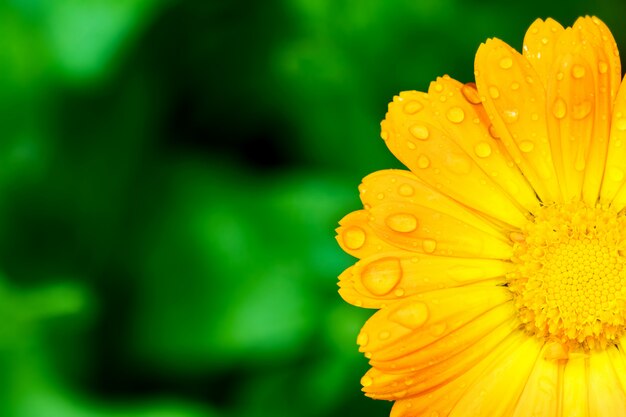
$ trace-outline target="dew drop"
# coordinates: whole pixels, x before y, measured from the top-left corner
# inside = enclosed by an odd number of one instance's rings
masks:
[[[444,87],[442,87],[444,86],[438,83],[437,82],[434,86],[434,90],[437,92],[442,92]]]
[[[433,324],[430,328],[429,330],[432,335],[437,336],[441,336],[446,331],[447,327],[446,323],[441,323]]]
[[[497,87],[493,86],[491,86],[488,88],[489,94],[493,99],[495,99],[499,98],[500,94],[500,93]]]
[[[379,200],[383,200],[384,198],[384,194],[382,193],[378,193],[377,195],[377,199]]]
[[[512,67],[513,63],[512,58],[510,57],[505,57],[500,60],[499,64],[502,69],[508,69]]]
[[[363,268],[360,279],[364,287],[371,293],[377,296],[385,295],[392,291],[402,278],[402,270],[400,262],[398,258],[391,257],[387,257],[373,261]]]
[[[427,321],[429,314],[428,307],[423,302],[415,301],[402,306],[394,311],[389,315],[389,319],[409,329],[415,330],[423,325]]]
[[[411,141],[407,141],[407,147],[412,150],[416,149],[416,145],[412,142]]]
[[[599,72],[603,74],[607,72],[608,70],[608,66],[606,62],[602,61],[600,61],[598,65],[598,68]]]
[[[592,105],[590,101],[586,100],[574,105],[572,112],[572,118],[578,120],[580,120],[586,117],[590,114],[592,109]]]
[[[353,226],[346,229],[343,233],[343,239],[344,243],[348,249],[355,250],[360,248],[364,245],[366,238],[365,231],[361,228],[357,226]]]
[[[488,131],[489,129],[489,134],[495,139],[500,139],[500,137],[497,132],[494,126],[495,125],[490,125]]]
[[[382,132],[381,130],[381,138],[385,141],[387,141],[389,137],[389,133],[387,131],[383,130]]]
[[[405,113],[410,115],[414,114],[423,109],[423,105],[420,103],[416,101],[413,100],[408,102],[404,105],[404,111]]]
[[[519,118],[519,113],[517,109],[508,109],[510,110],[505,110],[502,112],[502,116],[505,122],[510,124],[516,122]]]
[[[461,89],[461,91],[463,95],[466,99],[469,102],[473,104],[480,104],[481,100],[476,89],[475,88],[472,84],[465,84]]]
[[[519,145],[520,150],[525,153],[529,153],[529,152],[533,151],[533,150],[535,146],[533,142],[531,141],[522,141]]]
[[[584,77],[586,72],[584,67],[580,65],[574,65],[572,68],[572,76],[577,79]]]
[[[428,139],[429,135],[429,132],[426,126],[420,125],[414,125],[409,129],[411,134],[416,138],[420,140],[424,140]]]
[[[390,335],[390,333],[386,331],[381,331],[378,336],[380,340],[385,340],[389,339]]]
[[[398,194],[405,197],[408,197],[413,195],[415,190],[414,189],[411,185],[407,184],[403,184],[399,186],[398,190]]]
[[[407,395],[408,391],[406,390],[400,390],[402,391],[395,392],[393,395],[394,397],[399,399],[405,397]]]
[[[474,151],[477,156],[481,158],[485,158],[491,155],[492,151],[491,146],[486,142],[481,142],[474,146]]]
[[[437,244],[436,240],[430,239],[424,239],[422,243],[423,250],[427,253],[432,253],[436,250]]]
[[[567,110],[566,104],[564,100],[560,97],[555,100],[552,111],[554,116],[558,119],[562,119],[565,117]]]
[[[362,333],[359,334],[357,338],[357,344],[360,346],[364,346],[368,344],[369,342],[369,337],[367,333],[362,332]]]
[[[459,107],[453,107],[448,110],[447,115],[448,120],[454,123],[460,123],[464,120],[465,116],[465,114],[463,110]]]
[[[556,75],[557,80],[561,81],[562,79],[563,81],[564,76],[563,72],[561,72],[559,71]]]
[[[419,168],[424,169],[428,168],[430,164],[430,161],[428,157],[424,155],[420,155],[418,159],[417,164]]]
[[[520,88],[520,84],[516,82],[513,82],[511,85],[511,89],[514,90],[518,90]]]
[[[396,213],[398,214],[393,214],[386,218],[386,223],[388,227],[397,232],[403,233],[407,233],[412,232],[416,230],[418,226],[418,220],[414,215],[406,213]]]
[[[405,292],[405,290],[401,288],[399,288],[394,291],[394,295],[397,297],[401,297],[404,296]]]
[[[619,119],[616,123],[616,128],[621,131],[626,131],[626,118],[622,118],[624,119]]]
[[[541,43],[545,45],[547,45],[549,43],[549,39],[546,37],[545,37],[541,39]]]

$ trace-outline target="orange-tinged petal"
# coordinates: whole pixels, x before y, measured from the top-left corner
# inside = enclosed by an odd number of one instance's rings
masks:
[[[367,321],[362,330],[362,339],[368,342],[360,344],[360,351],[364,352],[374,361],[385,361],[395,359],[416,351],[450,333],[489,310],[512,299],[511,293],[507,288],[500,286],[471,285],[466,287],[450,288],[422,293],[396,302],[389,306],[378,311]]]
[[[526,338],[505,357],[496,363],[492,363],[484,374],[470,386],[448,415],[452,417],[493,416],[509,416],[515,408],[517,401],[525,386],[541,350],[542,342],[534,338]]]
[[[519,322],[516,318],[514,309],[511,303],[505,303],[493,309],[462,327],[413,353],[391,361],[369,361],[373,368],[365,375],[365,380],[368,384],[364,389],[368,396],[375,398],[390,399],[401,394],[405,397],[418,395],[460,376],[471,369],[493,350],[509,335],[519,327]]]
[[[469,387],[487,375],[494,369],[499,368],[504,365],[503,372],[511,362],[517,358],[518,352],[526,351],[524,344],[536,342],[520,331],[516,331],[503,341],[479,363],[462,375],[418,396],[396,401],[392,409],[390,417],[448,416],[459,400],[465,396]],[[501,378],[496,378],[492,381],[502,384]],[[486,416],[490,414],[476,414]]]
[[[504,283],[504,276],[512,270],[512,263],[503,261],[491,259],[449,257],[435,256],[417,253],[409,253],[403,251],[380,254],[365,258],[348,269],[340,277],[340,294],[347,302],[367,308],[380,308],[395,300],[412,296],[416,294],[439,289],[465,286],[481,282],[490,281],[494,286],[498,283]]]
[[[606,155],[612,103],[609,69],[599,64],[608,62],[603,46],[594,33],[586,30],[587,22],[579,20],[574,28],[567,28],[561,35],[556,43],[553,70],[548,76],[547,87],[548,125],[555,162],[565,201],[581,198],[589,204],[595,204],[599,194]]]
[[[554,57],[554,51],[556,40],[563,30],[562,25],[549,17],[544,21],[541,19],[536,19],[526,32],[523,45],[523,51],[524,55],[534,68],[545,87]]]
[[[608,148],[600,200],[604,204],[609,204],[618,211],[622,210],[626,205],[626,189],[623,184],[626,184],[626,167],[624,161],[626,161],[626,83],[622,83],[620,87],[614,104]]]
[[[626,417],[626,396],[617,376],[609,352],[616,349],[612,346],[606,349],[608,350],[593,352],[590,357],[589,362],[589,413],[590,417],[602,417],[606,416],[617,417]]]
[[[456,144],[464,150],[473,160],[508,197],[520,205],[527,211],[531,212],[537,209],[539,203],[533,189],[515,165],[500,140],[495,139],[489,132],[490,121],[485,111],[475,86],[463,84],[451,78],[444,76],[431,85],[429,92],[430,102],[435,115],[439,120],[442,128]]]
[[[451,121],[443,122],[435,115],[430,94],[408,91],[396,96],[393,102],[389,104],[389,111],[381,125],[382,131],[381,135],[394,155],[422,180],[434,188],[468,206],[514,226],[519,226],[526,222],[526,214],[512,197],[509,197],[451,137],[442,125],[465,121],[465,112],[456,106],[451,106],[446,114],[452,112]],[[444,87],[438,83],[433,83],[432,90],[440,93]],[[488,200],[483,197],[489,195]]]
[[[588,388],[588,372],[589,362],[588,358],[581,357],[568,360],[565,367],[561,381],[562,410],[561,411],[563,417],[589,417]]]
[[[416,175],[409,171],[399,170],[381,170],[369,175],[364,178],[362,183],[359,187],[360,197],[365,207],[371,208],[392,203],[408,204],[413,205],[418,204],[432,209],[460,220],[496,238],[501,239],[511,231],[512,227],[504,228],[499,224],[486,220],[475,211],[461,204],[449,197],[433,189],[420,180]]]
[[[552,417],[556,416],[558,411],[560,390],[558,385],[559,371],[559,366],[558,361],[547,358],[550,344],[543,345],[542,351],[536,361],[523,391],[518,401],[512,417],[525,417],[529,416],[540,417]]]
[[[545,90],[536,72],[525,58],[507,44],[497,39],[491,39],[480,46],[475,59],[477,89],[483,98],[485,109],[491,118],[497,133],[513,158],[544,203],[560,201],[560,190],[553,164],[546,122],[545,101]]]
[[[341,248],[347,253],[360,259],[380,253],[397,251],[398,248],[383,240],[377,236],[371,228],[368,223],[369,214],[364,210],[357,210],[347,215],[339,222],[340,226],[336,230],[337,233],[336,238]]]

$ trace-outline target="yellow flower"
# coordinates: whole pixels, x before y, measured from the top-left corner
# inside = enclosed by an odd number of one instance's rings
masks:
[[[391,416],[626,416],[626,86],[620,85],[621,71],[617,48],[609,29],[596,17],[584,17],[565,29],[553,19],[535,21],[526,33],[522,55],[499,39],[490,39],[479,47],[475,61],[476,83],[463,84],[445,76],[431,83],[428,93],[408,91],[394,97],[382,126],[382,137],[393,154],[410,169],[378,171],[364,178],[359,190],[364,209],[348,214],[340,223],[337,240],[345,251],[361,260],[340,275],[340,294],[346,301],[360,307],[378,309],[363,327],[357,341],[372,367],[361,381],[367,396],[395,401]]]

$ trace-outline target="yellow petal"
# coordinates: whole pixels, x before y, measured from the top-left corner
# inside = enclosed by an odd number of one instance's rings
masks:
[[[458,287],[421,293],[394,303],[376,312],[366,323],[361,332],[367,343],[361,343],[360,351],[365,352],[374,361],[388,361],[412,353],[454,331],[480,315],[497,306],[511,300],[512,294],[506,287],[498,286],[471,285],[466,287]]]
[[[502,143],[491,135],[489,131],[490,121],[484,109],[475,85],[470,84],[466,85],[448,77],[442,77],[432,84],[429,93],[432,108],[442,128],[449,136],[490,178],[507,196],[528,211],[537,210],[539,202],[533,189],[515,165]]]
[[[589,413],[590,417],[602,417],[606,416],[617,417],[626,417],[626,396],[617,376],[612,361],[609,351],[616,349],[611,345],[607,350],[594,352],[593,351],[589,359]]]
[[[561,381],[562,389],[561,395],[562,399],[561,407],[563,416],[572,417],[589,417],[588,390],[588,371],[589,362],[588,358],[580,357],[582,358],[571,359],[567,361]]]
[[[416,175],[409,171],[397,170],[381,170],[367,176],[359,187],[361,202],[369,209],[382,205],[393,204],[398,204],[420,205],[450,216],[470,225],[496,238],[501,239],[511,231],[511,226],[505,229],[491,221],[486,220],[474,211],[443,194],[431,188],[419,179]]]
[[[562,25],[549,17],[547,20],[537,19],[528,29],[525,36],[523,50],[524,55],[534,68],[545,87],[554,57],[554,48],[558,37],[563,30]]]
[[[624,161],[626,161],[626,83],[622,83],[619,89],[615,102],[612,116],[610,136],[603,180],[601,194],[601,202],[605,204],[609,204],[618,211],[622,210],[626,205],[626,176],[626,167]]]
[[[526,213],[513,198],[508,196],[481,168],[476,162],[457,142],[464,139],[463,137],[453,140],[445,127],[455,123],[464,123],[466,114],[458,105],[464,99],[460,93],[454,94],[450,98],[449,108],[445,115],[435,115],[433,104],[435,92],[442,92],[445,88],[439,81],[431,85],[432,94],[420,93],[414,91],[404,92],[391,103],[386,118],[381,125],[382,131],[381,135],[394,155],[421,179],[432,187],[470,207],[517,227],[526,222]]]
[[[369,214],[364,210],[358,210],[347,215],[339,222],[340,226],[336,230],[336,238],[340,246],[344,251],[353,256],[360,259],[380,253],[397,251],[398,248],[383,240],[377,236],[371,228],[368,223]]]
[[[515,417],[525,417],[529,416],[540,417],[553,417],[557,415],[560,391],[558,383],[559,371],[558,361],[546,358],[550,344],[543,345],[542,351],[537,359],[512,416]]]
[[[420,395],[397,401],[393,406],[390,417],[443,416],[448,416],[453,408],[467,393],[472,384],[480,381],[486,373],[490,373],[493,369],[499,368],[505,361],[506,365],[503,370],[511,366],[511,361],[517,358],[520,353],[528,351],[526,343],[537,343],[520,330],[510,334],[508,338],[498,344],[494,350],[485,356],[483,360],[465,373]],[[508,382],[502,378],[494,378],[503,387],[507,387]],[[489,416],[495,414],[474,414],[478,416]]]
[[[544,203],[560,201],[560,190],[553,164],[546,123],[545,100],[545,90],[535,70],[526,59],[507,44],[497,39],[491,39],[479,47],[475,61],[477,88],[483,99],[485,109],[491,118],[496,131],[508,151]]]
[[[499,361],[491,363],[481,377],[473,384],[467,390],[448,415],[451,417],[496,416],[510,416],[515,408],[541,350],[542,344],[536,337],[528,337]]]
[[[557,41],[554,53],[553,71],[549,74],[547,84],[548,127],[557,171],[562,188],[563,197],[566,201],[581,198],[589,204],[595,204],[599,193],[606,156],[612,104],[611,89],[611,78],[607,68],[599,64],[608,62],[604,48],[594,33],[586,29],[589,23],[595,28],[596,24],[578,20],[574,28],[566,28]]]
[[[458,377],[467,372],[472,368],[494,349],[511,333],[519,328],[519,321],[516,317],[512,303],[505,303],[493,309],[462,327],[415,352],[391,361],[378,361],[374,359],[369,362],[373,368],[365,375],[369,377],[371,384],[363,389],[370,397],[389,399],[401,392],[408,396],[418,395],[450,380]]]
[[[445,257],[416,253],[410,253],[402,251],[373,255],[358,262],[341,275],[339,283],[340,287],[339,294],[349,303],[367,308],[380,308],[390,303],[394,300],[402,299],[417,294],[438,289],[458,287],[481,283],[496,285],[504,282],[504,276],[512,270],[512,263],[499,260],[472,258]]]

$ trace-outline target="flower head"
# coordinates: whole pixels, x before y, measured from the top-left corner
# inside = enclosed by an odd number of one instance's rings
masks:
[[[609,29],[596,17],[583,17],[568,29],[551,19],[535,21],[525,35],[522,55],[499,39],[490,39],[479,47],[475,62],[476,83],[463,84],[445,76],[431,83],[428,92],[406,91],[393,98],[380,133],[391,152],[410,169],[378,171],[365,178],[359,188],[364,209],[351,213],[341,220],[337,238],[342,249],[361,260],[340,275],[340,295],[351,304],[378,310],[367,322],[356,340],[372,367],[361,381],[367,396],[395,401],[391,416],[626,416],[626,88],[622,82],[618,50]]]

